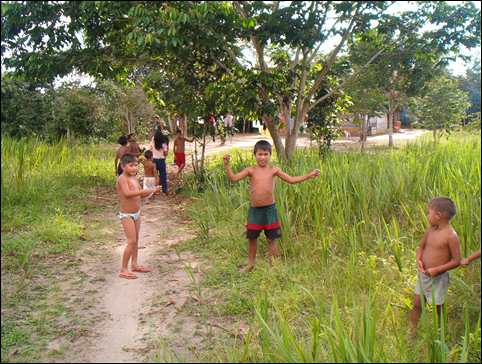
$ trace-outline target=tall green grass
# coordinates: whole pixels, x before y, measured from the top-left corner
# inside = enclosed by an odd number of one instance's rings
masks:
[[[427,224],[427,204],[434,196],[449,196],[457,204],[457,213],[452,222],[460,238],[464,257],[480,247],[480,135],[460,134],[435,146],[429,141],[414,143],[396,150],[376,149],[367,153],[347,152],[333,153],[321,162],[315,150],[300,149],[291,165],[281,167],[290,175],[302,175],[314,168],[322,170],[319,178],[295,186],[277,181],[276,200],[282,227],[283,237],[280,244],[284,259],[269,270],[262,257],[265,250],[263,238],[258,253],[257,269],[250,275],[238,273],[237,266],[244,263],[247,255],[244,228],[249,201],[247,180],[233,185],[227,180],[220,157],[211,162],[208,177],[208,187],[202,195],[192,194],[200,200],[192,207],[192,215],[198,227],[209,227],[209,234],[202,230],[203,238],[193,242],[190,247],[203,252],[215,263],[204,283],[222,290],[224,299],[223,314],[234,315],[250,320],[252,331],[242,342],[215,350],[208,359],[251,361],[338,361],[468,361],[480,358],[480,328],[476,324],[480,319],[480,263],[452,271],[447,310],[448,326],[442,331],[433,331],[433,316],[423,313],[418,337],[412,343],[408,337],[408,312],[411,308],[416,273],[415,250]],[[255,163],[251,154],[239,152],[232,156],[232,166],[235,171]]]
[[[67,311],[62,302],[57,302],[54,298],[57,281],[50,276],[49,266],[54,264],[50,258],[54,255],[71,254],[91,235],[86,232],[82,216],[85,211],[97,208],[91,197],[95,193],[92,189],[99,188],[113,192],[114,176],[113,151],[108,148],[91,145],[82,145],[66,139],[54,144],[48,144],[40,140],[32,139],[17,140],[2,135],[1,146],[1,236],[2,286],[1,295],[2,307],[1,344],[2,362],[29,362],[45,360],[47,342],[63,331],[55,321]]]
[[[100,149],[93,145],[81,145],[69,140],[62,140],[55,144],[50,144],[34,139],[16,140],[3,135],[1,143],[1,196],[2,261],[7,264],[7,268],[29,270],[32,254],[59,253],[69,250],[82,234],[83,227],[78,218],[79,214],[88,207],[86,198],[93,187],[111,186],[113,182],[112,152]]]

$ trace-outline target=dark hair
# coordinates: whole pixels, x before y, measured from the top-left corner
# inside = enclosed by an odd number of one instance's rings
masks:
[[[121,159],[121,165],[124,166],[130,163],[137,162],[137,159],[135,155],[128,153],[127,153],[123,155]]]
[[[169,139],[159,130],[156,130],[155,134],[154,135],[154,145],[156,149],[157,150],[161,150],[162,146],[163,143],[167,144],[169,143]]]
[[[183,132],[178,128],[176,130],[176,134],[181,133]]]
[[[261,140],[257,142],[254,147],[254,154],[256,154],[257,150],[259,150],[268,151],[271,155],[272,151],[272,147],[270,143],[268,141],[264,140]]]
[[[124,146],[128,143],[128,139],[126,135],[123,135],[118,138],[118,142],[119,144]]]
[[[450,198],[444,197],[437,197],[432,199],[429,203],[429,207],[443,214],[450,220],[455,216],[456,212],[456,207],[454,203]]]
[[[144,156],[148,159],[151,159],[153,156],[153,152],[151,150],[147,150],[144,152]]]

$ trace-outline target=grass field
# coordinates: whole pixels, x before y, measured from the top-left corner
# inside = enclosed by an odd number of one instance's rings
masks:
[[[112,188],[114,180],[114,170],[111,150],[93,145],[80,145],[64,140],[56,144],[47,144],[38,140],[15,140],[2,135],[1,148],[1,220],[2,241],[1,248],[2,280],[1,301],[2,306],[1,339],[2,362],[17,362],[45,360],[46,347],[50,340],[62,333],[54,323],[57,318],[67,315],[65,303],[59,293],[58,281],[51,269],[56,261],[66,262],[65,257],[71,256],[82,243],[92,237],[82,219],[84,211],[100,208],[93,203],[90,195],[95,188]]]
[[[250,274],[240,273],[238,267],[246,263],[248,246],[244,236],[244,226],[249,205],[247,180],[232,185],[225,176],[220,155],[211,161],[207,189],[203,194],[191,193],[197,201],[192,207],[191,215],[197,227],[198,237],[185,248],[203,253],[212,265],[203,284],[205,288],[216,291],[223,303],[213,308],[221,315],[234,316],[249,323],[250,331],[241,341],[220,343],[204,356],[206,360],[220,361],[279,362],[363,362],[382,361],[421,362],[480,361],[480,261],[467,268],[452,270],[447,309],[448,324],[439,332],[430,309],[424,311],[416,339],[410,339],[408,333],[408,315],[411,305],[416,277],[415,250],[427,225],[427,202],[434,196],[449,196],[455,201],[458,211],[452,222],[459,235],[464,257],[480,247],[480,135],[459,134],[434,146],[430,139],[395,150],[373,149],[364,154],[357,152],[338,152],[321,161],[315,151],[300,151],[286,171],[292,175],[302,175],[314,168],[322,170],[319,178],[296,185],[277,182],[276,198],[283,234],[281,241],[282,258],[270,271],[266,261],[266,241],[261,238],[256,270]],[[255,163],[251,153],[239,152],[232,154],[233,172]]]
[[[394,150],[375,148],[363,154],[356,152],[337,152],[320,161],[316,151],[300,150],[291,165],[282,169],[293,175],[305,174],[315,167],[322,171],[319,178],[295,186],[277,182],[276,199],[282,225],[281,257],[270,270],[266,260],[266,240],[261,237],[256,269],[250,274],[240,273],[238,267],[246,263],[247,253],[244,226],[249,205],[247,180],[232,185],[224,173],[221,156],[210,159],[207,187],[203,193],[189,192],[194,200],[190,213],[198,237],[180,248],[200,253],[210,262],[210,268],[196,288],[199,297],[206,293],[216,295],[219,305],[205,305],[204,310],[248,324],[250,330],[241,338],[218,342],[202,356],[205,361],[296,362],[337,361],[466,362],[480,361],[480,262],[452,271],[447,310],[448,324],[438,331],[433,312],[429,309],[424,312],[416,339],[408,338],[408,318],[415,279],[415,249],[427,225],[426,204],[433,196],[443,195],[451,197],[459,209],[452,223],[460,237],[464,257],[480,247],[480,135],[459,134],[435,147],[430,140]],[[14,140],[2,136],[2,247],[1,251],[2,267],[2,362],[40,361],[44,358],[49,341],[64,333],[53,323],[56,319],[70,315],[60,297],[58,282],[49,272],[49,265],[74,253],[86,239],[100,239],[98,229],[88,229],[82,216],[86,212],[100,209],[90,199],[93,189],[112,189],[114,181],[113,150],[107,147],[72,144],[66,140],[51,145],[35,140]],[[232,152],[232,167],[236,171],[255,162],[250,152]]]

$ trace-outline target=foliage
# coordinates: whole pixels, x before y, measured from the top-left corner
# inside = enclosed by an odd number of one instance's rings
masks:
[[[339,124],[341,124],[342,116],[347,112],[348,108],[351,104],[349,97],[341,92],[334,94],[320,103],[309,112],[307,119],[307,125],[312,139],[316,141],[320,157],[324,157],[330,150],[332,141],[336,139],[340,134]],[[320,97],[327,93],[327,87],[322,89],[318,95]]]
[[[138,87],[122,86],[110,81],[99,82],[94,86],[80,86],[75,83],[66,83],[56,89],[50,87],[42,89],[34,88],[30,83],[8,77],[2,78],[2,97],[1,101],[2,119],[2,132],[15,137],[37,136],[54,140],[64,136],[98,140],[116,140],[120,134],[134,131],[143,136],[147,136],[149,131],[151,118],[154,113],[154,107],[148,100],[146,95],[142,89]]]
[[[332,90],[321,98],[315,98],[323,82],[333,75],[333,66],[346,41],[356,34],[364,34],[378,20],[380,32],[388,35],[386,44],[396,55],[395,34],[402,33],[408,36],[400,39],[404,50],[410,49],[410,37],[415,38],[421,26],[432,22],[436,29],[424,34],[424,48],[418,47],[418,56],[433,65],[432,52],[445,57],[456,55],[460,43],[470,48],[480,43],[480,12],[470,3],[453,7],[444,2],[424,3],[419,12],[408,12],[395,16],[384,13],[389,2],[267,2],[168,2],[146,1],[106,2],[70,1],[59,3],[41,1],[34,3],[6,2],[2,3],[2,49],[5,64],[37,85],[51,82],[55,76],[67,74],[74,69],[94,76],[133,82],[141,81],[148,94],[164,104],[169,111],[196,114],[188,119],[193,122],[205,104],[212,109],[229,107],[231,112],[239,112],[247,117],[255,112],[266,119],[280,157],[289,159],[293,153],[299,127],[307,113],[336,90]],[[286,119],[293,115],[295,126],[288,134],[285,149],[277,132],[276,115],[280,111]],[[336,36],[341,36],[341,41],[331,53],[320,58],[321,46]],[[257,59],[255,65],[243,56],[242,48],[248,45]],[[222,91],[216,94],[232,95],[221,100],[213,97],[217,86],[222,84]]]
[[[469,94],[471,104],[469,109],[467,110],[468,114],[480,113],[481,109],[481,80],[480,59],[472,64],[472,67],[467,70],[465,77],[460,77],[460,88]]]
[[[424,95],[416,98],[413,101],[414,111],[417,117],[415,125],[423,127],[433,131],[434,141],[437,142],[438,132],[445,132],[449,133],[453,127],[462,122],[470,105],[469,98],[466,92],[460,90],[456,81],[445,77],[440,77],[429,82],[424,89]]]

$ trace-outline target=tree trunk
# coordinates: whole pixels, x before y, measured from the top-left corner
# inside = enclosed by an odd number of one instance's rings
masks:
[[[393,147],[393,127],[394,111],[391,105],[389,106],[388,117],[388,128],[389,142],[389,146],[390,148]]]
[[[299,126],[300,122],[301,122],[299,113],[297,113],[297,118],[293,121],[293,125],[291,127],[291,131],[288,127],[288,131],[285,144],[285,159],[290,161],[295,149],[298,134]]]
[[[266,115],[262,115],[262,120],[266,125],[270,133],[270,135],[273,140],[277,154],[277,155],[280,160],[284,160],[285,158],[285,149],[282,140],[274,123],[272,118]]]
[[[187,127],[187,116],[185,113],[182,117],[181,123],[182,127],[183,135],[187,137],[188,130]]]
[[[362,115],[361,117],[362,121],[362,125],[361,144],[361,151],[364,151],[366,145],[368,128],[368,124],[369,116],[367,115]]]

